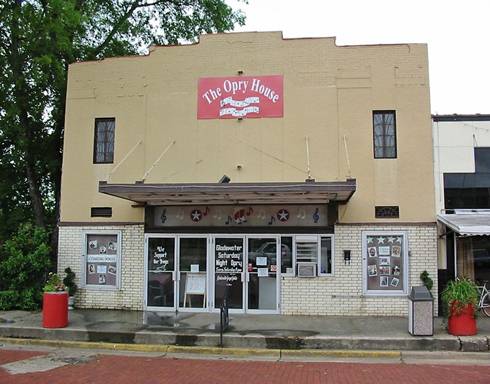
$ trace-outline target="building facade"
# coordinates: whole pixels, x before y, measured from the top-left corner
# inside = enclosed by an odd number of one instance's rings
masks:
[[[467,277],[480,283],[490,280],[490,115],[481,114],[469,115],[455,115],[433,115],[433,126],[435,165],[436,204],[439,232],[439,279],[440,289],[444,287],[447,281],[456,277]]]
[[[152,48],[149,55],[72,64],[69,68],[62,184],[58,267],[60,271],[69,266],[76,272],[80,288],[75,301],[78,307],[174,311],[217,311],[224,303],[235,312],[258,313],[352,315],[407,315],[407,294],[412,285],[420,285],[419,274],[425,270],[437,281],[437,230],[435,221],[434,186],[427,49],[425,44],[337,46],[334,38],[284,39],[280,32],[203,35],[197,44]]]

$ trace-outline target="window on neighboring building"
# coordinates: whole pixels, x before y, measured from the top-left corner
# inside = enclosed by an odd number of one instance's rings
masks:
[[[475,173],[490,173],[490,147],[476,147],[475,149],[474,147],[475,167]]]
[[[93,159],[94,163],[113,163],[114,155],[115,118],[97,118],[95,121],[94,150]]]
[[[397,158],[396,137],[396,124],[395,111],[373,111],[373,130],[374,152],[374,158]]]

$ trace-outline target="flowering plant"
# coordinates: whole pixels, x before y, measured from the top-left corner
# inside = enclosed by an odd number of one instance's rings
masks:
[[[50,272],[48,276],[48,279],[43,289],[44,292],[60,292],[65,291],[65,286],[58,275],[55,273]]]

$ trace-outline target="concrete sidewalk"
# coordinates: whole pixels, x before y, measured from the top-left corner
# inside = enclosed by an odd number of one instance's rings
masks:
[[[489,352],[490,326],[490,318],[478,318],[478,335],[471,337],[457,337],[447,334],[442,317],[434,320],[434,337],[413,337],[408,332],[408,319],[399,317],[355,317],[259,315],[231,314],[230,327],[224,335],[224,346],[234,348],[251,348],[293,350],[303,349],[316,350],[386,350]],[[87,342],[106,342],[113,343],[215,347],[219,345],[219,315],[207,313],[177,313],[98,310],[74,310],[69,313],[69,326],[61,329],[45,329],[41,327],[41,313],[17,311],[0,312],[0,336],[4,337]]]

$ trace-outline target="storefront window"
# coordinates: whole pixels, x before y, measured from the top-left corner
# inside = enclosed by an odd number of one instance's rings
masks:
[[[314,271],[314,274],[319,276],[332,274],[333,270],[332,253],[333,248],[332,243],[333,236],[309,236],[299,235],[295,237],[296,259],[296,267],[298,276],[305,276],[304,271]],[[304,273],[298,273],[301,268]],[[307,272],[309,275],[311,272]]]
[[[180,262],[179,267],[180,273],[179,302],[179,306],[183,308],[205,308],[207,295],[206,283],[207,271],[207,238],[186,238],[182,237],[179,242],[180,244]]]
[[[293,236],[285,236],[281,238],[281,273],[284,274],[294,275],[293,260]]]
[[[148,306],[174,308],[174,293],[175,249],[175,238],[156,237],[148,239],[148,249],[147,253],[148,273],[147,300]]]
[[[332,241],[331,237],[321,237],[321,249],[320,256],[319,271],[319,275],[324,275],[332,273]]]
[[[85,261],[85,282],[87,286],[108,287],[118,287],[118,278],[120,266],[119,264],[120,256],[120,233],[89,233],[85,235],[86,256]]]
[[[457,237],[457,273],[459,277],[466,277],[481,283],[490,280],[490,236],[480,236],[476,237]]]
[[[407,263],[406,234],[397,232],[373,232],[373,233],[363,233],[363,254],[365,282],[364,287],[365,293],[370,294],[388,295],[393,294],[401,294],[406,293],[406,289],[408,268]]]

